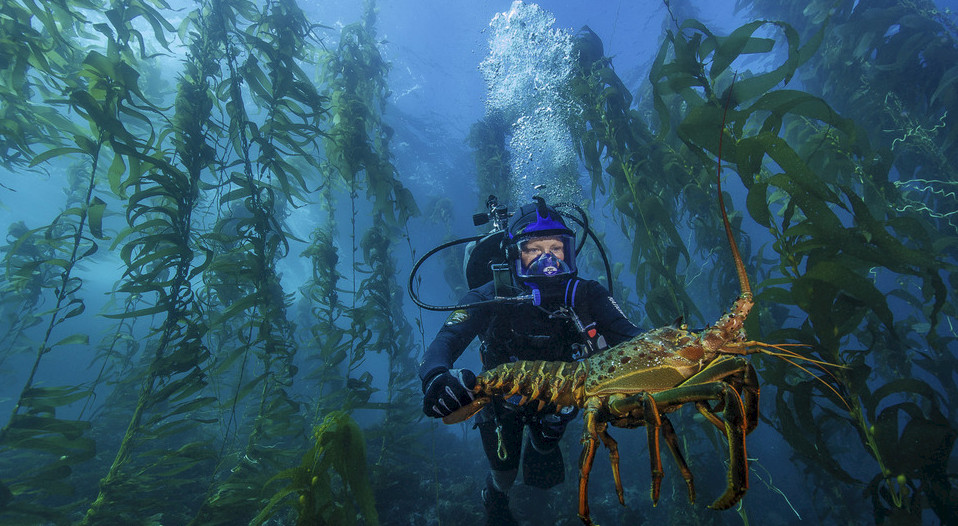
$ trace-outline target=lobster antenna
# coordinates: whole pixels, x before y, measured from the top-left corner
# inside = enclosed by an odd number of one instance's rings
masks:
[[[724,108],[722,125],[720,131],[718,154],[717,182],[718,194],[718,199],[723,221],[726,236],[732,252],[737,274],[742,292],[742,294],[751,297],[751,289],[747,274],[738,248],[731,229],[724,202],[722,187],[721,171],[722,167],[722,145],[728,109],[732,94],[732,89],[734,86],[737,75],[737,71],[733,76],[732,82],[729,88]]]
[[[846,398],[831,385],[820,377],[820,376],[813,373],[795,361],[785,357],[785,355],[778,353],[765,353],[774,356],[782,360],[803,371],[824,385],[839,398],[849,411],[851,411],[851,407]],[[822,368],[830,377],[835,378],[830,372]]]

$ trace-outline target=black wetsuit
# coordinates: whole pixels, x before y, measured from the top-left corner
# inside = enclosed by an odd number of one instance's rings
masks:
[[[539,307],[529,304],[492,304],[454,311],[426,351],[420,370],[420,377],[425,383],[434,375],[450,369],[474,338],[480,337],[483,369],[518,360],[574,361],[606,346],[613,346],[637,335],[642,331],[629,321],[604,287],[596,281],[575,278],[565,290],[576,293],[556,294],[557,300]],[[527,448],[524,464],[524,477],[527,484],[547,488],[562,481],[562,463],[556,443],[563,433],[567,423],[577,414],[574,410],[556,414],[554,407],[547,406],[540,412],[535,411],[536,403],[518,406],[510,401],[497,401],[483,409],[477,419],[485,451],[494,471],[508,471],[518,468],[523,425],[530,425],[533,449]],[[467,292],[458,304],[465,305],[494,299],[494,290],[492,282]],[[595,331],[581,331],[568,312],[570,308],[588,329],[593,321]],[[593,345],[588,343],[590,332]],[[537,457],[534,451],[544,454]]]

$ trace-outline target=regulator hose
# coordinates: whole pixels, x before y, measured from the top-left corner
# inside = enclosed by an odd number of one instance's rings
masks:
[[[467,304],[463,304],[439,306],[428,304],[420,300],[419,296],[414,289],[415,278],[421,265],[430,257],[440,251],[458,245],[476,241],[483,239],[487,235],[480,235],[460,239],[444,243],[432,249],[423,255],[416,263],[411,271],[407,287],[410,297],[416,305],[424,309],[432,311],[449,311],[461,309],[468,309],[485,305],[500,304],[508,304],[528,302],[534,299],[533,294],[511,297],[498,297],[489,300]]]

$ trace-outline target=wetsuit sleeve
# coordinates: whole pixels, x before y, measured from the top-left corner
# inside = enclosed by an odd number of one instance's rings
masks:
[[[447,319],[435,338],[427,348],[422,362],[419,369],[419,376],[424,385],[435,375],[452,368],[454,363],[486,324],[488,309],[480,307],[454,310]],[[459,305],[467,305],[488,299],[481,289],[476,289],[469,292],[460,300]]]
[[[607,289],[597,282],[591,282],[589,292],[590,310],[595,321],[600,334],[602,334],[609,345],[613,346],[639,335],[642,331],[629,320],[610,294]]]

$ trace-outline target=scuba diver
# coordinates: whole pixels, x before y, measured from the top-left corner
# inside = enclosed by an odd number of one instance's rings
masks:
[[[421,306],[435,310],[453,310],[426,351],[418,373],[422,381],[424,414],[441,419],[473,400],[476,377],[472,371],[453,368],[456,361],[475,337],[479,338],[483,370],[516,360],[576,361],[632,338],[642,332],[626,318],[608,290],[597,281],[578,278],[576,264],[576,235],[558,211],[536,195],[532,203],[522,206],[507,226],[508,209],[498,205],[495,195],[489,198],[490,214],[474,216],[500,221],[499,229],[476,243],[465,264],[470,288],[455,307],[432,307],[419,302],[411,287],[418,263],[410,277],[410,296]],[[518,525],[511,512],[507,494],[517,477],[521,462],[524,484],[546,490],[564,481],[564,463],[558,443],[570,421],[578,414],[578,408],[566,407],[557,412],[553,403],[536,412],[536,404],[517,405],[519,395],[505,401],[499,397],[479,412],[476,423],[491,470],[481,494],[487,514],[487,525]],[[601,248],[589,228],[584,212],[578,209],[583,221],[575,219]],[[483,254],[493,254],[492,262]],[[475,268],[481,270],[476,279]]]

